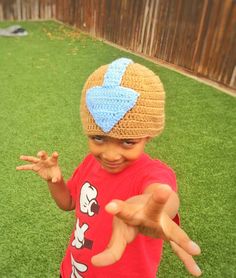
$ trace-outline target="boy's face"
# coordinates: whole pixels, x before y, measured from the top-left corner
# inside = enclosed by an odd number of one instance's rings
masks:
[[[99,162],[104,169],[111,173],[119,173],[136,160],[137,160],[144,151],[145,145],[149,138],[148,137],[144,138],[134,139],[117,139],[105,136],[94,135],[96,136],[88,136],[88,142],[89,148],[91,152]]]

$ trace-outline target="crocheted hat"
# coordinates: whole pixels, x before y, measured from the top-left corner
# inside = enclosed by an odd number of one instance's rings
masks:
[[[108,136],[120,139],[127,139],[149,137],[153,137],[159,135],[162,131],[164,127],[164,112],[165,94],[163,86],[158,76],[145,67],[126,58],[121,58],[108,65],[102,66],[89,76],[85,84],[82,92],[80,113],[84,130],[87,135],[97,135]]]

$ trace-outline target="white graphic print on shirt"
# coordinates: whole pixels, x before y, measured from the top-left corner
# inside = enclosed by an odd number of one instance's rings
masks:
[[[72,242],[72,246],[78,249],[82,248],[83,247],[90,249],[92,248],[92,243],[94,243],[90,240],[85,238],[85,233],[89,227],[88,226],[86,223],[84,224],[80,227],[79,219],[77,219],[76,228],[74,234],[74,240]]]
[[[89,182],[86,182],[82,187],[80,193],[80,209],[82,213],[86,214],[91,217],[98,213],[100,208],[96,199],[98,194],[96,188],[92,186]],[[85,223],[80,226],[80,222],[79,218],[77,218],[76,227],[74,233],[74,239],[71,244],[77,249],[85,248],[92,249],[93,242],[85,237],[85,233],[89,228],[88,224]],[[82,277],[80,273],[78,272],[86,272],[88,268],[86,265],[75,261],[75,260],[71,254],[71,259],[72,269],[71,278],[78,278]]]
[[[95,187],[93,187],[90,183],[86,182],[82,187],[81,189],[80,196],[80,208],[81,212],[86,214],[90,216],[92,216],[96,213],[97,214],[99,210],[99,206],[96,199],[97,195],[97,191]]]
[[[87,269],[87,266],[86,265],[75,261],[72,255],[71,256],[72,270],[71,277],[69,278],[83,278],[83,276],[81,276],[79,272],[80,272],[84,273]]]

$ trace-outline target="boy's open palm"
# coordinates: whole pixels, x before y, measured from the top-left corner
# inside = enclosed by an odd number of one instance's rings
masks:
[[[60,180],[62,175],[58,163],[58,154],[59,153],[55,152],[49,158],[48,154],[44,151],[40,151],[37,155],[37,157],[31,156],[27,156],[23,155],[19,158],[22,160],[30,163],[31,164],[22,165],[17,167],[16,169],[19,170],[30,170],[35,172],[42,178],[47,181],[50,181],[54,183]]]
[[[155,238],[161,238],[171,243],[172,248],[177,255],[183,262],[188,271],[195,276],[200,276],[201,272],[194,260],[192,256],[200,254],[200,249],[196,244],[192,242],[188,236],[167,214],[164,209],[165,206],[171,193],[171,189],[167,186],[159,186],[153,193],[134,196],[126,201],[114,200],[106,206],[106,211],[114,215],[112,236],[106,250],[92,258],[92,263],[97,266],[103,266],[112,264],[119,260],[124,252],[127,244],[133,241],[139,233]]]

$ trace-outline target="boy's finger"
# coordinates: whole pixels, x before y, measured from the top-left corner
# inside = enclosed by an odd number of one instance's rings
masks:
[[[61,176],[55,176],[53,177],[52,177],[51,181],[52,183],[56,183],[61,181]]]
[[[186,252],[180,247],[178,245],[171,241],[170,243],[173,250],[180,259],[184,264],[187,270],[194,276],[199,277],[201,275],[201,271],[200,269],[194,260],[193,257]]]
[[[174,242],[180,247],[185,250],[185,251],[191,255],[199,255],[201,252],[200,248],[197,244],[192,241],[184,231],[184,230],[180,228],[177,224],[168,217],[165,217],[165,220],[164,218],[160,221],[162,221],[162,228],[167,239]]]
[[[27,161],[33,163],[37,163],[39,160],[40,159],[32,156],[28,156],[22,155],[20,156],[20,160]]]
[[[16,170],[33,170],[33,165],[31,164],[27,165],[18,166],[17,165]]]
[[[47,153],[45,151],[42,151],[38,152],[37,156],[42,160],[46,160],[48,157]]]
[[[147,218],[155,220],[159,214],[160,214],[164,207],[167,201],[170,196],[172,191],[169,186],[162,186],[160,185],[157,190],[154,191],[148,201],[144,209],[144,213]]]
[[[97,255],[93,256],[91,260],[93,265],[98,267],[102,267],[107,266],[113,264],[118,261],[121,257],[124,251],[125,250],[121,250],[121,244],[119,244],[115,246],[117,247],[110,247],[105,250]]]
[[[51,183],[57,183],[58,179],[55,177],[53,177],[51,181],[53,182]]]
[[[108,245],[107,249],[97,255],[93,256],[91,260],[93,265],[98,266],[96,267],[101,267],[110,265],[118,261],[121,257],[125,250],[127,243],[122,234],[118,231],[113,231],[112,237]]]
[[[52,157],[51,156],[52,161],[56,163],[58,160],[59,154],[57,152],[53,152]]]
[[[132,225],[139,225],[141,220],[134,217],[134,215],[137,210],[137,205],[129,203],[119,200],[114,200],[107,204],[106,206],[106,211],[112,214],[117,216],[120,219]]]

